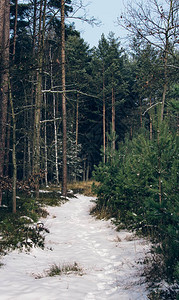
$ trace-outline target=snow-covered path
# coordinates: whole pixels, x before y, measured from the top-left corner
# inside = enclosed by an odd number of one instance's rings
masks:
[[[142,266],[135,261],[143,258],[145,253],[149,248],[148,244],[142,240],[131,239],[132,234],[126,231],[116,232],[109,221],[96,220],[89,215],[89,209],[93,204],[89,201],[93,198],[77,194],[77,198],[73,198],[68,202],[60,207],[47,207],[50,214],[44,221],[45,225],[50,231],[46,236],[45,250],[37,248],[32,249],[29,253],[14,251],[4,257],[1,261],[4,265],[0,269],[0,299],[3,300],[105,300],[141,300],[148,299],[145,287],[140,276]],[[84,276],[74,274],[51,277],[46,277],[39,279],[34,278],[39,274],[41,275],[53,265],[73,264],[75,262],[84,269]]]

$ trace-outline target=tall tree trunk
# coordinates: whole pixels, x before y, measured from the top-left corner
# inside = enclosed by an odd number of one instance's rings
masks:
[[[160,131],[158,127],[157,133],[157,137],[158,151],[158,175],[159,173],[158,182],[158,190],[159,202],[161,206],[162,200],[162,188],[161,173],[161,155],[159,150],[160,146]],[[160,121],[158,125],[159,127],[160,125]]]
[[[34,162],[35,150],[35,121],[34,119],[34,124],[30,124],[30,132],[28,138],[28,176],[31,176],[34,172],[34,166],[35,160]],[[33,120],[35,115],[36,96],[36,92],[37,88],[36,85],[35,80],[37,80],[37,72],[38,71],[34,70],[35,71],[32,75],[30,79],[31,83],[31,108],[29,114],[29,118]],[[34,61],[37,60],[36,53],[36,49],[37,33],[36,35],[37,27],[37,0],[33,0],[33,9],[34,7],[33,16],[33,27],[32,46],[32,51],[33,57],[32,57]],[[39,28],[40,26],[41,22],[40,24],[39,22]],[[38,56],[38,52],[37,55]]]
[[[27,162],[27,135],[25,135],[24,138],[24,143],[23,148],[24,146],[23,157],[23,179],[25,180],[27,176],[27,169],[28,171]],[[28,116],[28,111],[25,110],[24,113],[24,117],[23,115],[24,121],[24,126],[25,130],[27,128]],[[28,104],[27,95],[25,89],[24,90],[24,95],[26,107]]]
[[[34,8],[33,23],[33,55],[35,58],[35,52],[36,38],[36,26],[37,28],[36,24],[37,20],[37,15],[36,17],[37,13],[37,0],[34,0]]]
[[[32,175],[32,171],[31,156],[31,140],[29,136],[28,135],[27,143],[28,151],[27,149],[28,153],[28,162],[27,167],[28,165],[27,175],[30,177]]]
[[[105,165],[106,159],[106,122],[105,118],[106,112],[105,97],[105,89],[104,74],[104,65],[103,68],[103,161]]]
[[[109,152],[109,121],[107,116],[106,118],[106,128],[108,135],[107,133],[106,142],[106,147]],[[109,155],[107,155],[106,160],[108,164],[109,161]]]
[[[57,131],[57,126],[55,118],[56,118],[56,102],[55,95],[53,92],[53,109],[54,125],[54,130],[55,146],[55,161],[56,177],[56,181],[59,186],[59,177],[58,162],[58,146]]]
[[[164,60],[164,81],[163,92],[162,99],[161,116],[161,121],[163,121],[164,115],[164,109],[166,96],[168,85],[168,75],[167,77],[168,70],[167,65],[168,61],[169,43],[169,32],[171,29],[171,19],[173,24],[173,0],[170,0],[170,9],[167,22],[167,26],[165,34],[165,43]]]
[[[15,14],[14,29],[13,44],[13,54],[12,52],[13,56],[13,63],[15,59],[16,46],[16,42],[17,30],[17,22],[18,8],[18,0],[15,0]]]
[[[142,129],[143,124],[142,111],[142,106],[141,97],[139,97],[139,102],[140,116],[140,123]]]
[[[152,118],[151,114],[149,114],[150,122],[150,140],[152,140],[153,133],[153,129]],[[150,108],[151,106],[151,95],[150,97]]]
[[[23,148],[24,146],[23,155],[23,179],[24,181],[27,177],[27,138],[25,135],[24,139],[24,143]]]
[[[34,173],[36,180],[35,188],[36,192],[36,196],[38,199],[39,195],[39,183],[40,165],[40,123],[41,105],[41,101],[42,93],[41,95],[42,77],[41,75],[42,69],[40,65],[41,63],[39,60],[39,72],[37,75],[37,89],[36,93],[35,110],[35,114],[34,123],[35,121],[34,128],[34,169]]]
[[[9,172],[9,158],[10,154],[9,156],[10,150],[10,143],[11,127],[11,115],[10,111],[6,112],[8,113],[7,122],[8,126],[7,130],[6,143],[6,151],[5,166],[5,176],[8,176]]]
[[[163,92],[162,99],[161,114],[161,121],[163,121],[164,114],[164,110],[166,95],[168,85],[167,70],[168,53],[168,48],[165,52],[164,63],[164,81]]]
[[[35,102],[35,106],[34,127],[34,166],[33,170],[35,177],[35,184],[36,198],[39,198],[39,185],[40,165],[40,120],[41,112],[42,92],[42,71],[43,55],[42,51],[43,47],[43,43],[42,24],[42,14],[43,0],[41,0],[40,5],[39,27],[38,42],[38,61],[37,80],[36,93]]]
[[[11,108],[12,114],[13,132],[13,148],[12,152],[13,170],[13,213],[16,213],[16,197],[17,179],[17,171],[16,154],[16,120],[14,110],[14,106],[13,102],[11,89],[10,82],[9,83],[9,95]]]
[[[48,157],[47,142],[47,123],[45,122],[44,127],[45,125],[44,130],[44,135],[45,151],[45,184],[47,188],[48,186]],[[47,96],[45,92],[44,95],[44,102],[45,116],[45,120],[47,119]],[[46,89],[46,76],[45,78],[45,91]]]
[[[63,170],[62,189],[62,193],[66,198],[67,192],[67,137],[66,118],[66,90],[65,71],[65,1],[63,0],[61,0],[61,58],[62,78],[62,92],[63,90],[62,97],[62,105],[63,125]]]
[[[53,95],[53,110],[54,126],[54,131],[55,147],[55,163],[56,177],[56,181],[59,186],[59,178],[58,161],[58,145],[57,132],[56,115],[56,100],[54,92]],[[51,75],[50,73],[51,79],[51,90],[53,90],[53,76],[52,61],[51,48],[50,51],[50,57],[51,71]]]
[[[85,156],[83,159],[83,181],[87,180],[86,179],[86,162],[87,158]]]
[[[115,150],[115,100],[114,89],[112,86],[112,134],[113,138],[112,145],[112,149]]]
[[[86,171],[86,181],[90,180],[89,179],[89,173],[90,167],[89,162],[88,160]]]
[[[78,139],[79,123],[79,95],[77,92],[76,107],[76,138],[75,142],[76,148],[76,153],[75,155],[77,159],[78,143]],[[76,167],[75,170],[74,180],[76,183],[77,178],[76,171]]]
[[[10,1],[8,0],[1,0],[0,3],[0,177],[3,177],[4,168],[5,148],[6,129],[7,113],[8,93],[9,71],[9,42],[10,20]],[[1,206],[2,198],[2,192],[0,189],[0,204]]]
[[[133,128],[131,124],[130,131],[130,137],[132,141],[133,133]]]
[[[76,109],[76,148],[78,144],[78,135],[79,121],[79,94],[77,94]]]

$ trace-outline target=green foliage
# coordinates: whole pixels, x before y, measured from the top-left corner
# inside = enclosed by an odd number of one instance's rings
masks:
[[[0,228],[2,239],[0,245],[0,249],[3,253],[4,250],[8,250],[12,249],[25,247],[28,251],[31,247],[35,246],[44,247],[44,237],[38,232],[33,224],[34,220],[29,218],[26,216],[22,217],[22,216],[13,215],[9,213],[10,214],[7,214],[5,218],[1,217]]]
[[[15,214],[12,213],[12,200],[11,193],[4,195],[3,200],[3,205],[0,209],[0,252],[7,250],[18,248],[20,249],[25,248],[28,250],[32,247],[36,246],[44,248],[44,237],[43,233],[48,231],[48,229],[44,228],[40,230],[36,227],[39,218],[46,218],[48,214],[47,210],[43,208],[45,205],[54,206],[60,205],[68,200],[63,199],[58,189],[49,188],[46,192],[40,192],[39,199],[36,199],[32,192],[30,196],[23,192],[19,192],[16,200],[17,202],[17,213]]]
[[[7,249],[12,249],[26,247],[24,248],[29,249],[34,246],[44,247],[44,238],[36,229],[34,223],[38,221],[39,216],[44,215],[44,211],[36,201],[35,203],[35,198],[31,197],[30,198],[22,194],[17,199],[17,212],[18,213],[14,214],[8,211],[8,209],[1,209],[0,214],[0,231],[2,239],[0,245],[0,251],[3,251]]]
[[[114,157],[105,165],[101,163],[95,168],[94,179],[100,182],[100,185],[95,187],[97,195],[97,205],[98,209],[104,209],[111,212],[111,216],[116,217],[116,223],[120,225],[125,224],[128,228],[136,230],[150,236],[153,242],[157,243],[156,251],[164,257],[165,268],[167,277],[173,280],[178,274],[178,264],[177,263],[179,254],[178,239],[178,211],[179,205],[177,196],[178,174],[178,153],[177,148],[178,138],[165,121],[156,131],[154,127],[153,140],[150,140],[147,132],[143,131],[131,140],[127,139],[118,146],[120,150],[116,152]]]
[[[0,233],[1,237],[0,244],[0,252],[4,252],[4,251],[17,248],[21,249],[24,248],[28,250],[32,247],[36,246],[44,248],[44,237],[40,231],[36,227],[36,223],[40,217],[45,217],[48,215],[47,211],[42,207],[46,202],[41,198],[38,202],[32,194],[27,196],[25,193],[19,193],[19,196],[17,196],[17,213],[13,215],[11,207],[12,206],[11,199],[11,193],[3,199],[3,205],[0,210]],[[54,197],[51,196],[52,202]]]
[[[52,206],[59,206],[63,203],[67,201],[63,199],[61,193],[58,192],[60,191],[55,192],[57,191],[53,191],[49,190],[51,191],[47,191],[47,193],[40,193],[38,203],[42,205],[43,207],[43,205]]]

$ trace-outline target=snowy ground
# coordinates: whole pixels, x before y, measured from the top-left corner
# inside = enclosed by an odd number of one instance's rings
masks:
[[[116,232],[109,221],[96,220],[89,215],[89,209],[94,204],[90,201],[92,198],[77,194],[77,198],[73,198],[68,202],[60,207],[47,207],[50,214],[44,221],[45,225],[50,231],[46,236],[45,250],[37,248],[32,249],[29,253],[14,251],[2,258],[1,262],[4,264],[0,269],[0,299],[3,300],[106,300],[139,300],[148,299],[145,286],[140,275],[142,271],[142,265],[135,262],[144,257],[145,252],[149,250],[149,245],[142,239],[131,238],[132,234],[126,231]],[[84,276],[73,274],[37,279],[34,277],[41,275],[53,265],[73,264],[75,262],[83,268]]]

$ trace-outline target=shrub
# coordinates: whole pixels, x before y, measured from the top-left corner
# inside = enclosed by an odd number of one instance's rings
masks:
[[[95,168],[94,175],[94,179],[100,183],[94,187],[97,197],[96,203],[98,210],[106,209],[109,212],[111,217],[115,217],[118,225],[124,224],[128,228],[136,230],[148,235],[153,241],[157,243],[156,252],[161,253],[163,257],[165,266],[165,275],[167,274],[168,280],[174,280],[178,275],[178,257],[179,253],[178,240],[178,234],[179,230],[178,223],[178,200],[177,196],[178,174],[178,163],[177,138],[176,134],[171,131],[167,123],[163,122],[159,130],[156,130],[153,140],[151,141],[146,131],[137,135],[131,140],[127,139],[119,145],[119,151],[116,152],[111,160],[106,164],[101,163]]]

